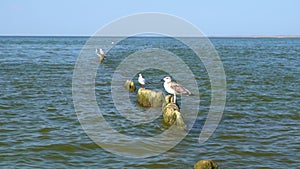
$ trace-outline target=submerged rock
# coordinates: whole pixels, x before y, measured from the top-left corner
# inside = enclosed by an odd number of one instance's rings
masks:
[[[136,86],[134,82],[130,80],[127,80],[124,85],[125,88],[130,92],[134,92],[136,88]]]
[[[216,163],[211,160],[201,160],[199,161],[194,165],[194,169],[218,169],[218,167],[217,163]]]
[[[163,102],[163,96],[162,92],[158,92],[143,88],[140,88],[138,91],[137,96],[137,100],[140,105],[144,107],[158,107],[162,106]]]
[[[166,95],[168,96],[165,96],[165,102],[162,108],[162,111],[164,123],[165,123],[170,126],[174,124],[179,127],[185,130],[186,128],[186,124],[185,124],[182,116],[180,112],[180,110],[177,104],[174,103],[174,97],[170,95]]]

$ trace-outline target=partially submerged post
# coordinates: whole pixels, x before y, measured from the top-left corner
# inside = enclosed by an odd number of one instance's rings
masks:
[[[136,86],[134,82],[130,80],[127,80],[124,85],[125,88],[130,92],[134,92],[136,88]]]
[[[163,96],[162,92],[157,92],[149,89],[141,88],[138,90],[137,97],[137,101],[141,106],[146,107],[158,107],[162,106],[163,102]]]
[[[202,160],[198,161],[194,166],[194,169],[218,169],[218,167],[217,163],[213,162],[215,161],[209,160]]]
[[[166,95],[168,96],[165,96],[165,102],[163,106],[162,107],[162,111],[164,123],[165,123],[170,126],[174,124],[180,128],[183,128],[181,129],[186,130],[186,126],[183,120],[183,118],[180,112],[180,110],[178,106],[174,102],[174,97],[170,95]]]

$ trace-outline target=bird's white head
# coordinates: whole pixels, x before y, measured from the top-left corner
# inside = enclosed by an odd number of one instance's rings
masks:
[[[100,54],[103,55],[105,54],[102,48],[100,48],[99,51]]]
[[[140,72],[139,77],[142,77],[142,74]]]
[[[167,76],[168,77],[163,78],[163,81],[166,82],[171,82],[171,77]]]

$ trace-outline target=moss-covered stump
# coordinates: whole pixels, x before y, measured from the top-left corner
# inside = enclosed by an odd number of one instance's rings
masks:
[[[98,55],[98,62],[101,63],[102,63],[103,60],[105,60],[105,56],[101,55]]]
[[[134,92],[136,88],[136,86],[134,82],[130,80],[127,80],[124,85],[125,88],[130,92]]]
[[[199,161],[194,165],[194,169],[218,169],[218,167],[217,163],[216,163],[211,160],[201,160]]]
[[[140,105],[144,107],[158,107],[162,106],[163,102],[163,96],[162,92],[158,92],[147,89],[141,88],[138,91],[137,96],[137,100]]]
[[[186,128],[186,126],[183,120],[183,118],[180,112],[180,110],[178,106],[174,103],[174,97],[170,95],[167,95],[165,98],[165,102],[162,108],[162,111],[164,123],[165,123],[170,126],[174,124],[179,127],[185,130]]]
[[[164,106],[169,103],[174,103],[174,96],[170,95],[166,95],[165,98],[165,102],[164,103],[165,105]]]

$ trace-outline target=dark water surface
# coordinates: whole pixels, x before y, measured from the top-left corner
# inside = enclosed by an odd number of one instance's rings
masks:
[[[210,106],[210,84],[208,76],[204,67],[191,57],[192,53],[186,53],[184,47],[177,44],[168,43],[162,38],[134,38],[125,43],[121,43],[109,53],[110,59],[100,66],[97,75],[96,84],[95,88],[97,100],[102,107],[103,113],[110,123],[115,125],[119,132],[130,135],[149,135],[163,132],[165,127],[161,122],[161,116],[154,123],[134,125],[121,118],[110,99],[110,80],[114,70],[125,56],[136,51],[150,47],[166,49],[188,59],[184,61],[191,66],[199,68],[199,72],[194,76],[198,83],[201,101],[197,120],[189,134],[176,146],[167,152],[160,155],[143,159],[133,159],[120,156],[110,153],[96,145],[87,135],[82,128],[77,118],[72,99],[72,81],[73,71],[77,57],[88,38],[84,37],[0,37],[0,168],[77,168],[192,168],[195,162],[202,159],[212,159],[218,163],[221,168],[299,168],[300,162],[300,39],[244,38],[212,38],[211,40],[222,60],[226,75],[227,85],[227,101],[223,117],[219,126],[207,142],[200,144],[196,142]],[[162,83],[155,81],[167,74],[158,70],[144,70],[144,75],[150,80],[155,82],[150,87],[163,90]],[[130,96],[134,105],[134,96]],[[105,43],[98,46],[105,48]],[[106,43],[112,43],[109,38]],[[137,77],[132,80],[137,82]],[[107,96],[107,102],[103,96]]]

